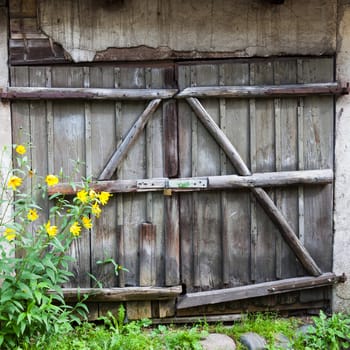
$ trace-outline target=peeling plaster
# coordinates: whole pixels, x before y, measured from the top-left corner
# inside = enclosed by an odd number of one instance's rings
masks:
[[[165,0],[161,1],[149,0],[118,1],[114,7],[105,1],[102,6],[91,0],[65,0],[58,2],[54,0],[39,0],[40,10],[40,25],[44,32],[56,42],[61,43],[75,61],[92,61],[108,48],[125,49],[145,46],[157,51],[167,46],[170,52],[223,52],[231,52],[231,57],[243,57],[281,55],[310,55],[331,54],[335,52],[336,22],[336,0],[311,0],[307,2],[301,2],[297,0],[288,0],[282,5],[275,5],[256,0],[223,0],[219,1],[205,0],[199,2],[195,0],[182,1],[178,0]]]

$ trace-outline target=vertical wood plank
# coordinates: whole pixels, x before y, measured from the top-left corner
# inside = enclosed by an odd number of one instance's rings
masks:
[[[103,207],[103,212],[99,219],[93,219],[93,226],[91,230],[91,273],[101,282],[104,287],[115,287],[117,284],[117,278],[112,264],[95,264],[99,260],[112,259],[119,263],[118,259],[117,234],[117,220],[116,216],[118,195],[114,195],[110,200],[107,206]],[[115,104],[111,101],[91,102],[88,109],[90,114],[85,117],[90,117],[91,127],[86,126],[86,130],[90,130],[90,137],[86,137],[86,147],[87,167],[91,169],[91,175],[95,178],[99,175],[105,164],[108,160],[110,154],[116,146],[116,139]],[[89,67],[89,83],[90,87],[112,88],[115,84],[113,67]],[[91,160],[88,159],[89,151],[91,151]]]
[[[158,192],[147,193],[147,209],[146,220],[156,226],[156,248],[155,259],[156,279],[155,284],[164,286],[166,269],[164,263],[166,254],[165,243],[167,225],[165,224],[166,216],[165,202],[162,193]],[[152,116],[146,127],[146,160],[147,172],[146,176],[149,178],[160,177],[164,177],[164,158],[165,150],[164,127],[163,123],[164,117],[164,108],[158,108]],[[165,84],[165,75],[164,68],[150,67],[146,67],[145,80],[146,86],[153,88],[162,88]]]
[[[253,282],[255,282],[257,278],[256,263],[257,265],[257,233],[258,235],[257,226],[257,202],[255,196],[251,195],[250,214],[250,249],[251,253],[250,264],[250,277]],[[256,118],[256,108],[255,99],[249,99],[249,110],[250,132],[250,169],[252,173],[255,173],[257,168],[257,158],[256,154],[257,150],[256,139],[257,139],[256,130],[257,125]],[[255,65],[250,65],[250,85],[255,85]]]
[[[46,105],[45,101],[32,101],[29,103],[30,121],[30,130],[29,130],[31,141],[33,148],[31,152],[31,159],[32,169],[34,169],[36,175],[45,176],[48,172],[48,165],[47,140]],[[46,67],[29,67],[29,78],[30,86],[46,86]],[[39,219],[33,223],[34,230],[40,225],[46,222],[48,217],[47,213],[49,206],[48,199],[42,197],[40,193],[33,193],[35,201],[42,209],[39,216]],[[39,184],[38,179],[35,174],[32,179],[32,188]]]
[[[256,99],[255,104],[255,124],[256,145],[256,171],[260,172],[271,171],[275,171],[275,143],[273,105],[273,100]],[[256,250],[256,274],[255,282],[261,282],[275,279],[275,241],[277,232],[275,226],[267,216],[265,212],[259,204],[256,208],[257,229],[256,244],[255,248]],[[260,85],[263,84],[273,84],[273,66],[271,62],[262,62],[253,63],[254,69],[254,84]],[[274,199],[273,189],[266,192]]]
[[[222,247],[223,257],[222,261],[223,277],[223,282],[225,286],[232,287],[250,283],[250,275],[249,271],[250,265],[250,199],[248,191],[224,191],[221,193]],[[245,99],[240,100],[236,99],[225,99],[220,101],[220,127],[228,138],[236,148],[243,160],[248,164],[250,160],[249,151],[249,101]],[[232,62],[220,64],[220,77],[219,84],[226,85],[246,85],[249,81],[249,67],[248,63]],[[220,149],[221,165],[221,174],[233,174],[237,173],[224,152]],[[236,266],[240,266],[239,270]]]
[[[85,164],[85,107],[83,102],[72,102],[68,103],[60,101],[53,103],[53,127],[54,173],[58,175],[61,170],[74,181],[79,181],[82,176],[86,176]],[[73,241],[69,254],[76,260],[70,267],[74,275],[71,281],[67,286],[72,287],[90,287],[90,277],[87,275],[90,271],[90,241],[88,235],[83,233],[81,237]],[[84,87],[84,72],[82,67],[62,67],[58,66],[52,68],[52,87]],[[75,166],[79,170],[79,174],[74,171]]]
[[[125,194],[123,197],[123,212],[120,214],[123,215],[123,236],[124,248],[123,246],[124,266],[129,270],[125,275],[125,286],[137,286],[139,282],[139,271],[140,269],[138,251],[139,241],[138,237],[139,227],[141,223],[146,221],[147,210],[146,203],[146,194]],[[119,174],[123,176],[123,179],[141,179],[147,176],[146,171],[147,167],[146,160],[146,136],[144,131],[132,147],[129,153],[123,161],[121,165]],[[136,120],[138,116],[142,113],[146,106],[145,102],[140,102],[136,101],[130,102],[122,101],[121,118],[117,122],[118,135],[124,137]],[[120,88],[145,88],[145,73],[144,68],[138,67],[120,66]]]
[[[226,193],[221,193],[221,206],[222,238],[221,236],[222,244],[222,281],[223,285],[228,286],[230,281],[229,271],[230,269],[230,254],[229,247],[230,249],[228,234],[228,202]],[[226,100],[222,98],[219,101],[219,127],[226,135],[227,131]],[[220,149],[220,175],[227,175],[227,160],[226,155],[222,149]],[[219,72],[218,82],[221,86],[225,85],[225,66],[219,65]]]
[[[179,205],[178,194],[174,194],[171,196],[167,196],[164,198],[165,202],[165,235],[166,233],[165,242],[165,284],[168,286],[178,285],[180,282],[180,243],[179,220]]]
[[[193,237],[192,233],[193,227],[193,217],[192,194],[188,193],[181,193],[179,196],[180,218],[180,233],[181,265],[180,269],[181,277],[181,282],[187,290],[187,292],[193,291],[193,269],[194,265],[193,244]],[[185,101],[178,101],[178,127],[179,131],[178,135],[179,163],[179,177],[189,177],[192,173],[192,156],[188,150],[190,150],[192,146],[192,132],[190,132],[192,124],[192,118],[196,118],[195,117]],[[191,85],[191,71],[189,66],[183,65],[179,65],[177,68],[178,82],[180,90]]]
[[[170,286],[180,284],[180,226],[179,222],[180,218],[179,205],[179,195],[174,193],[170,196],[164,196],[164,205],[165,223],[164,227],[165,235],[165,285]],[[163,129],[164,161],[164,176],[168,178],[177,177],[179,164],[178,157],[178,125],[177,102],[173,100],[163,102]],[[166,71],[165,84],[170,85],[170,74],[169,69]],[[172,78],[175,74],[171,74]]]
[[[116,216],[117,226],[117,261],[121,266],[125,266],[124,238],[123,202],[124,200],[122,194],[119,194],[116,199],[117,212]],[[116,143],[115,147],[119,147],[123,139],[122,128],[118,127],[120,123],[122,116],[122,102],[118,101],[115,104],[115,117],[114,121],[116,137]],[[121,71],[120,67],[115,67],[113,72],[114,74],[114,88],[120,88],[121,82]],[[118,276],[118,287],[125,287],[125,271],[121,270]],[[119,167],[116,172],[116,178],[123,178],[123,168]],[[112,150],[109,152],[112,153]]]
[[[199,274],[194,276],[199,278],[200,286],[202,290],[222,287],[222,232],[220,192],[202,192],[200,193],[194,193],[194,209],[197,213],[195,217],[197,221],[195,223],[198,234],[198,253],[197,251],[198,267],[194,266],[195,270]],[[192,164],[193,162],[192,176],[208,176],[216,174],[220,174],[220,148],[208,131],[198,120],[196,123],[196,134],[193,139],[193,147]],[[197,86],[219,85],[219,72],[217,64],[207,64],[203,63],[196,66],[195,82]],[[203,100],[203,106],[213,118],[216,123],[219,124],[219,101],[216,99]]]
[[[333,97],[329,96],[313,96],[304,99],[304,163],[305,169],[321,169],[333,167],[333,136],[334,112]],[[330,184],[329,186],[317,186],[308,188],[304,188],[305,206],[305,244],[310,253],[323,271],[330,271],[332,266],[332,234],[333,226],[331,213],[333,209],[333,188]],[[323,81],[327,79],[332,80],[334,63],[332,58],[307,59],[303,60],[303,73],[304,79],[311,83],[316,82]]]
[[[154,286],[156,283],[156,225],[148,223],[142,223],[140,226],[140,269],[139,286]]]
[[[275,115],[276,171],[281,171],[296,170],[298,153],[297,148],[298,143],[297,138],[298,125],[297,118],[297,98],[286,98],[284,99],[275,99],[274,103]],[[298,233],[298,191],[293,188],[284,188],[282,189],[276,189],[276,205],[282,212],[284,216],[295,232]],[[286,243],[278,233],[276,239],[276,278],[286,278],[296,276],[296,268],[298,264],[294,254]],[[274,62],[274,84],[295,84],[297,81],[297,63],[295,59],[287,59]]]

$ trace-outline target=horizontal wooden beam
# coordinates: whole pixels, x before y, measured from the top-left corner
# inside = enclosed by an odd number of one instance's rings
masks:
[[[157,300],[164,300],[176,298],[182,293],[182,286],[173,286],[171,287],[136,287],[114,288],[63,288],[63,295],[66,302],[81,300],[83,295],[88,295],[88,302],[111,302],[134,301]],[[53,290],[49,293],[55,293]]]
[[[277,85],[253,86],[212,86],[190,87],[183,90],[176,95],[176,98],[187,98],[191,97],[204,98],[256,98],[300,96],[315,95],[340,95],[349,93],[349,87],[342,87],[336,82],[331,82],[329,83],[321,83],[299,84]]]
[[[294,185],[320,185],[332,183],[333,179],[333,171],[330,169],[325,169],[321,170],[308,170],[279,172],[257,173],[247,176],[232,175],[171,179],[172,181],[177,180],[184,183],[188,180],[192,182],[197,182],[205,180],[208,184],[207,187],[184,187],[170,188],[175,192],[196,191],[221,190],[240,189],[258,187],[274,187]],[[165,178],[156,178],[144,180],[112,180],[91,182],[90,188],[98,192],[105,191],[112,193],[121,193],[159,191],[169,188],[169,179]],[[73,195],[83,187],[78,183],[75,184],[74,189],[70,183],[62,183],[49,188],[49,194],[60,193],[69,195]],[[145,183],[149,183],[149,186],[138,187],[138,182]]]
[[[193,293],[187,294],[179,298],[177,305],[177,309],[182,309],[195,307],[205,305],[215,304],[232,301],[265,296],[284,293],[295,291],[334,285],[345,280],[344,275],[340,276],[337,276],[333,273],[325,273],[317,277],[300,277],[261,283],[257,284],[217,290]]]
[[[86,100],[140,100],[163,99],[167,99],[171,98],[179,91],[175,89],[124,89],[90,88],[56,88],[34,87],[9,87],[1,90],[1,99],[10,100],[38,100],[42,99],[47,100],[60,100],[62,99],[67,100],[71,99]]]
[[[126,89],[104,88],[67,88],[27,87],[9,87],[0,89],[0,98],[3,100],[67,100],[71,99],[86,100],[142,100],[159,99],[182,98],[194,97],[207,98],[232,98],[279,97],[317,95],[340,95],[349,93],[349,86],[343,87],[338,82],[330,82],[328,83],[294,84],[280,85],[250,86],[217,86],[195,87],[189,87],[179,92],[177,89]]]

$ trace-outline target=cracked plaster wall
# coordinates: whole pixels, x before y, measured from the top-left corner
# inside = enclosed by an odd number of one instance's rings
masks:
[[[0,6],[0,87],[8,87],[8,63],[7,36],[8,31],[7,28],[7,9]],[[2,150],[3,146],[11,144],[11,123],[10,108],[9,103],[0,102],[0,150]]]
[[[344,273],[347,275],[348,281],[335,287],[333,291],[333,310],[336,311],[350,312],[350,96],[346,95],[337,99],[336,108],[336,125],[335,168],[335,200],[334,223],[334,236],[333,271],[338,274]],[[350,82],[350,1],[339,0],[338,22],[337,53],[337,79],[343,82]]]
[[[115,0],[111,1],[103,0],[39,0],[40,28],[55,41],[61,44],[75,61],[90,61],[94,59],[96,52],[105,50],[110,47],[123,48],[143,46],[178,51],[232,52],[232,56],[243,57],[279,55],[317,55],[334,53],[336,48],[336,0],[286,0],[282,6],[258,0]]]

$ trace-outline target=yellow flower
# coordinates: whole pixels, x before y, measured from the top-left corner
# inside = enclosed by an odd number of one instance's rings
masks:
[[[45,180],[48,186],[53,186],[57,184],[58,184],[59,180],[55,175],[50,174],[46,176]]]
[[[22,155],[26,153],[26,149],[25,146],[24,146],[20,144],[21,145],[17,145],[17,148],[16,146],[15,150],[18,154]]]
[[[99,205],[97,204],[99,203],[94,203],[92,206],[91,211],[92,209],[92,214],[96,216],[98,219],[101,213],[101,209]]]
[[[69,229],[73,236],[77,236],[76,237],[80,235],[81,227],[78,222],[74,222],[72,226],[69,228],[71,229]]]
[[[57,226],[51,226],[50,221],[48,221],[46,225],[45,223],[45,228],[47,233],[49,237],[55,237],[57,233],[58,229],[57,230]]]
[[[89,192],[89,197],[92,199],[96,198],[97,195],[95,191],[91,189]]]
[[[22,179],[19,177],[15,176],[11,176],[9,180],[7,185],[8,187],[12,187],[13,190],[16,190],[17,188],[17,187],[21,186],[22,182]]]
[[[39,216],[37,210],[35,209],[30,209],[27,215],[28,220],[33,221],[37,220]]]
[[[92,223],[90,218],[85,216],[83,216],[81,222],[82,220],[82,226],[83,224],[84,228],[88,229],[92,228]]]
[[[77,193],[77,198],[83,203],[87,203],[89,199],[88,196],[88,192],[84,190],[82,190]]]
[[[99,198],[102,205],[106,205],[107,204],[109,199],[112,195],[108,192],[102,192],[99,194]]]
[[[4,232],[4,236],[8,241],[12,241],[16,236],[15,230],[11,228],[6,228]]]

